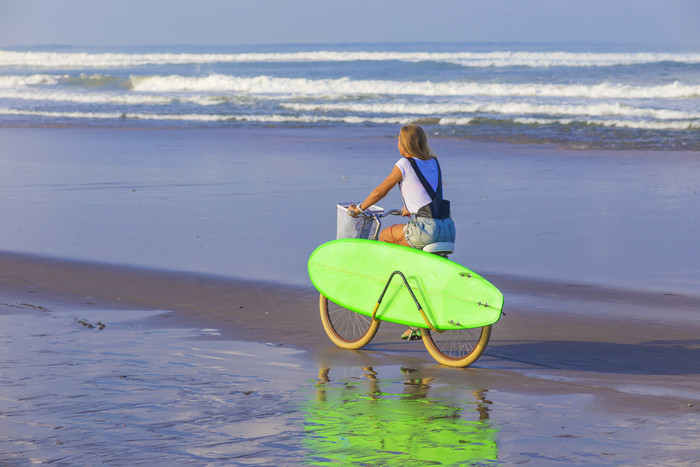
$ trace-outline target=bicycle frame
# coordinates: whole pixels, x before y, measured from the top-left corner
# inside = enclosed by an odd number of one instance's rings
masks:
[[[390,276],[376,304],[371,316],[373,320],[377,319],[376,314],[387,290],[394,276],[399,275],[410,294],[420,314],[425,322],[432,331],[441,333],[445,330],[441,330],[432,325],[425,314],[422,307],[417,299],[404,274],[400,271],[396,269]]]

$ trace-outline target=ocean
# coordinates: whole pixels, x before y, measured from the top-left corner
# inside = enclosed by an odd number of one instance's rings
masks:
[[[609,45],[590,46],[553,44],[523,45],[506,43],[474,44],[409,43],[405,44],[280,45],[224,47],[208,46],[97,48],[62,46],[0,48],[0,126],[192,127],[270,126],[294,128],[379,126],[415,123],[423,125],[430,134],[501,142],[557,144],[572,148],[615,149],[700,150],[700,50],[685,47],[669,48]]]

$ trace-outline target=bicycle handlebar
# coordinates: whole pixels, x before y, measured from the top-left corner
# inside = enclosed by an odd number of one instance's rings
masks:
[[[370,211],[362,211],[358,214],[354,214],[352,211],[348,210],[348,215],[355,218],[362,217],[366,219],[372,219],[376,220],[376,225],[375,225],[373,234],[371,237],[372,240],[377,240],[378,238],[379,231],[381,227],[381,218],[385,217],[389,215],[402,215],[402,210],[396,209],[385,211],[383,213],[379,213]]]
[[[403,212],[399,209],[393,209],[380,214],[374,213],[370,211],[361,211],[360,214],[353,215],[348,210],[348,214],[353,217],[357,217],[362,216],[368,218],[374,217],[381,218],[385,217],[389,215],[396,215],[400,216]]]
[[[402,213],[402,211],[398,209],[393,209],[389,211],[387,211],[383,214],[378,216],[379,217],[385,217],[389,215],[396,215],[400,216]]]

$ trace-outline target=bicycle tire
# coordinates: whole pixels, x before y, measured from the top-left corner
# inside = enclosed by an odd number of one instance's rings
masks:
[[[454,367],[465,367],[473,363],[482,355],[489,341],[492,325],[487,325],[482,327],[465,329],[447,330],[441,333],[431,333],[429,329],[421,329],[422,340],[426,348],[430,354],[435,360],[444,365]]]
[[[324,329],[333,343],[342,348],[353,350],[359,349],[363,347],[371,341],[375,335],[381,322],[360,314],[340,306],[329,300],[321,293],[319,302],[321,319]]]

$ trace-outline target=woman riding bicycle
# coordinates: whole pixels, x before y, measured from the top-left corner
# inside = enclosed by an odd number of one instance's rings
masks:
[[[454,242],[456,233],[454,222],[450,216],[449,201],[442,198],[442,181],[440,168],[437,158],[428,144],[427,136],[419,125],[407,125],[401,128],[398,139],[398,150],[402,157],[394,166],[388,177],[379,185],[358,205],[350,205],[348,209],[349,213],[357,215],[363,210],[378,202],[386,196],[392,188],[398,184],[404,203],[401,215],[411,218],[406,225],[393,225],[380,231],[379,240],[382,241],[422,249],[429,244],[439,242]],[[414,331],[403,334],[402,338],[413,339],[420,336]]]
[[[425,133],[421,127],[416,125],[407,125],[402,127],[398,139],[398,150],[403,157],[396,163],[388,177],[378,186],[358,205],[350,205],[348,210],[356,215],[384,198],[394,186],[399,185],[404,204],[401,215],[411,217],[407,225],[393,225],[384,229],[380,233],[379,240],[420,249],[431,243],[442,242],[455,242],[455,226],[450,216],[449,201],[442,198],[441,174],[437,158],[429,146]],[[421,177],[428,182],[432,192],[432,196],[421,181]]]

